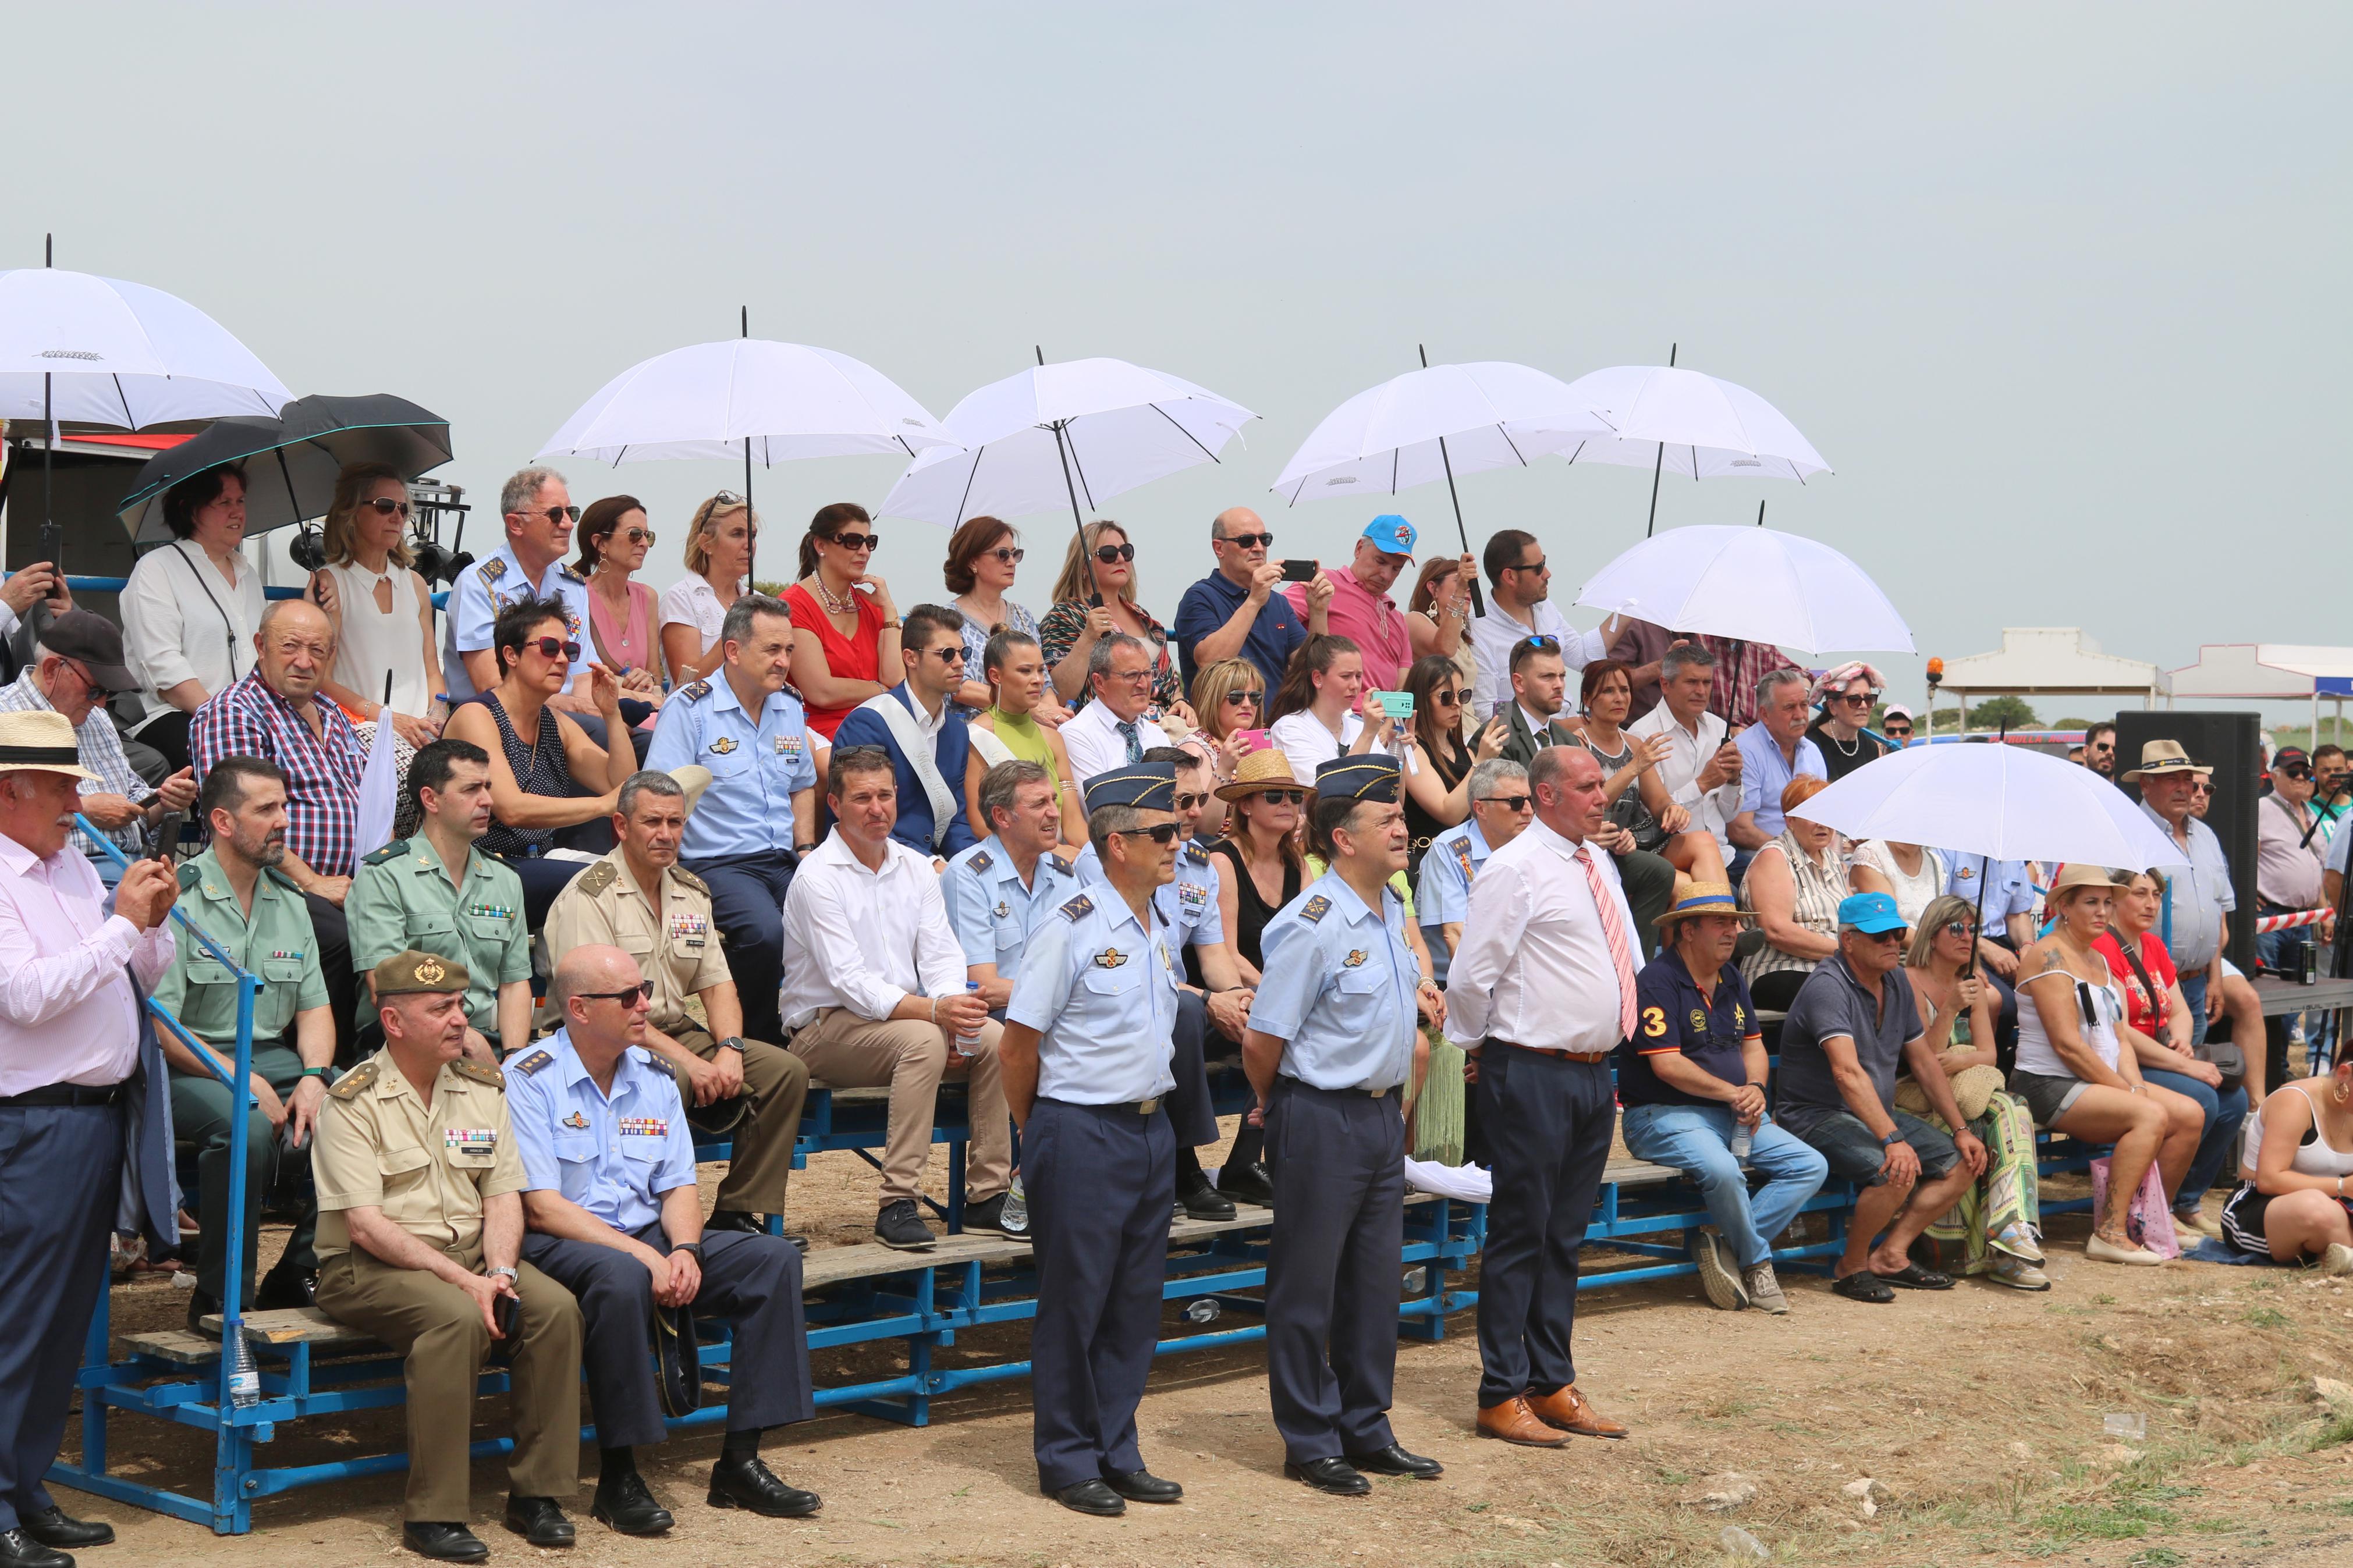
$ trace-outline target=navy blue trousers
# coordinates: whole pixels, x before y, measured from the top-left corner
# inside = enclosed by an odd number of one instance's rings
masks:
[[[1041,1486],[1050,1491],[1107,1475],[1143,1469],[1134,1421],[1157,1343],[1174,1190],[1174,1138],[1166,1116],[1039,1098],[1023,1131],[1023,1179],[1032,1217],[1039,1296],[1032,1337],[1033,1443]]]
[[[733,1329],[729,1375],[728,1430],[757,1429],[809,1420],[813,1415],[799,1253],[787,1240],[764,1234],[723,1232],[705,1234],[702,1282],[691,1310],[697,1318],[727,1318]],[[638,1258],[606,1246],[532,1233],[523,1238],[523,1258],[574,1292],[586,1321],[582,1359],[601,1447],[657,1445],[667,1436],[649,1346],[653,1307],[650,1274]],[[637,1238],[661,1251],[669,1246],[658,1224],[637,1232]]]
[[[1571,1346],[1579,1268],[1578,1258],[1615,1131],[1616,1114],[1609,1063],[1573,1061],[1553,1053],[1525,1051],[1490,1040],[1479,1056],[1477,1105],[1493,1178],[1476,1319],[1482,1369],[1478,1405],[1489,1409],[1530,1391],[1547,1395],[1576,1381]]]
[[[783,1039],[778,997],[782,978],[782,910],[797,859],[789,851],[770,850],[752,855],[697,859],[687,867],[708,884],[712,891],[714,921],[725,942],[725,955],[744,1014],[744,1037],[778,1042]]]
[[[1279,1079],[1266,1116],[1265,1148],[1276,1200],[1268,1256],[1265,1310],[1271,1399],[1288,1459],[1296,1463],[1384,1449],[1394,1441],[1387,1413],[1392,1402],[1401,1286],[1404,1129],[1399,1095],[1323,1090],[1285,1076]]]
[[[16,1529],[22,1515],[52,1506],[42,1479],[58,1453],[98,1295],[107,1283],[109,1239],[121,1178],[125,1137],[121,1106],[0,1107],[0,1277],[12,1287],[7,1328],[0,1336],[0,1530]]]
[[[1205,1046],[1211,1030],[1203,996],[1189,990],[1179,991],[1171,1068],[1176,1085],[1163,1100],[1178,1146],[1195,1148],[1217,1142],[1220,1137],[1207,1077]]]

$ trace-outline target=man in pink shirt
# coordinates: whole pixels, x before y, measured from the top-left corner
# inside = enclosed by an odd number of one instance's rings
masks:
[[[0,1563],[43,1568],[71,1562],[62,1549],[111,1542],[111,1526],[68,1519],[50,1499],[42,1479],[59,1447],[96,1296],[106,1281],[107,1255],[142,1065],[139,986],[152,985],[173,958],[174,942],[163,924],[178,892],[173,874],[159,861],[138,861],[123,878],[108,913],[105,890],[86,856],[68,845],[81,781],[104,782],[80,765],[73,724],[57,711],[0,712],[0,1276],[16,1287],[7,1335],[0,1342]],[[142,1155],[170,1164],[158,1120]],[[161,1094],[160,1054],[151,1065]]]
[[[1371,521],[1355,544],[1350,568],[1330,578],[1335,588],[1328,607],[1328,632],[1354,640],[1361,653],[1368,689],[1399,690],[1413,658],[1405,616],[1388,593],[1401,573],[1412,563],[1417,530],[1401,515],[1385,514]],[[1293,584],[1284,591],[1302,616],[1306,615],[1305,584]]]

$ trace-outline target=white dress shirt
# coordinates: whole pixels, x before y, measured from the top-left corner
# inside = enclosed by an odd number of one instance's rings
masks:
[[[1064,743],[1074,782],[1082,788],[1086,781],[1124,766],[1128,762],[1125,739],[1115,727],[1119,721],[1102,700],[1089,702],[1057,731]],[[1141,714],[1134,722],[1138,742],[1143,750],[1172,744],[1163,729]]]
[[[185,540],[149,550],[133,567],[119,601],[128,667],[142,684],[140,695],[146,700],[178,683],[193,679],[214,697],[255,667],[254,636],[266,606],[260,572],[249,562],[238,560],[238,583],[232,587],[202,548]],[[152,700],[150,706],[164,711],[169,706]]]
[[[1625,733],[1641,740],[1662,734],[1671,740],[1671,755],[1658,766],[1659,778],[1672,800],[1691,813],[1694,827],[1704,827],[1715,839],[1721,856],[1728,866],[1735,853],[1728,838],[1727,825],[1740,810],[1741,782],[1736,777],[1704,793],[1696,783],[1697,775],[1728,738],[1725,720],[1711,711],[1701,712],[1696,737],[1678,721],[1662,700],[1641,719],[1625,726]]]
[[[1582,634],[1572,628],[1549,599],[1537,602],[1529,611],[1534,625],[1525,625],[1506,616],[1490,597],[1486,615],[1473,617],[1467,625],[1478,669],[1472,705],[1482,721],[1513,699],[1509,662],[1513,647],[1531,635],[1550,635],[1560,638],[1560,651],[1568,672],[1575,673],[1592,661],[1606,657],[1607,646],[1599,628]],[[1566,719],[1577,717],[1576,684],[1565,686],[1563,706],[1553,717]]]
[[[168,919],[144,934],[127,919],[107,913],[108,892],[87,858],[70,845],[45,861],[14,839],[0,835],[0,1097],[60,1083],[101,1086],[121,1082],[136,1068],[139,1037],[136,998],[124,969],[130,963],[143,986],[153,987],[173,959],[174,944]]]
[[[928,858],[891,839],[880,871],[871,871],[852,853],[837,827],[823,843],[800,860],[784,906],[782,1013],[786,1028],[800,1028],[825,1007],[841,1006],[871,1022],[884,1020],[907,995],[959,995],[965,990],[966,963],[948,918],[940,881]]]
[[[1578,858],[1578,847],[1538,819],[1489,858],[1472,885],[1462,940],[1449,969],[1446,1037],[1468,1049],[1491,1037],[1532,1048],[1587,1054],[1611,1051],[1621,1040],[1621,985],[1600,920],[1620,921],[1630,961],[1639,966],[1642,948],[1612,859],[1597,847],[1589,851],[1609,892],[1609,909],[1599,909]]]

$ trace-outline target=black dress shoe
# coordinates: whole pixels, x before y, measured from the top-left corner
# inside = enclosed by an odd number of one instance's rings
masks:
[[[814,1515],[821,1506],[821,1498],[816,1493],[791,1487],[778,1478],[755,1456],[740,1461],[723,1458],[713,1465],[706,1504],[718,1509],[742,1508],[769,1518],[803,1518]]]
[[[1047,1493],[1067,1509],[1097,1517],[1116,1517],[1124,1514],[1126,1503],[1103,1479],[1091,1478],[1057,1489],[1047,1489]]]
[[[185,1323],[189,1331],[207,1338],[219,1340],[219,1330],[204,1323],[202,1320],[208,1315],[216,1314],[222,1310],[219,1301],[199,1287],[191,1291],[185,1316]]]
[[[706,1234],[717,1232],[738,1232],[756,1235],[765,1229],[760,1216],[746,1211],[714,1209],[705,1223],[704,1229]]]
[[[251,1303],[253,1310],[270,1310],[311,1307],[313,1303],[318,1277],[317,1270],[280,1268],[273,1268],[260,1281]]]
[[[674,1517],[655,1500],[639,1474],[633,1469],[616,1476],[600,1477],[592,1503],[592,1518],[624,1535],[643,1536],[660,1534],[673,1528]]]
[[[1025,1215],[1018,1224],[1008,1218],[1007,1212],[1009,1194],[1000,1194],[984,1201],[967,1204],[963,1215],[963,1226],[965,1232],[994,1233],[1013,1240],[1028,1241],[1030,1236]]]
[[[1271,1208],[1274,1196],[1270,1176],[1262,1164],[1255,1163],[1221,1169],[1215,1190],[1238,1205],[1243,1204]]]
[[[1188,1218],[1213,1221],[1233,1219],[1236,1215],[1235,1204],[1208,1183],[1206,1176],[1198,1176],[1191,1184],[1181,1185],[1176,1194],[1176,1203]]]
[[[480,1562],[490,1555],[488,1547],[461,1522],[410,1521],[403,1525],[403,1544],[412,1551],[429,1559],[451,1562]]]
[[[503,1521],[506,1530],[524,1537],[528,1544],[539,1548],[563,1548],[574,1545],[576,1531],[572,1521],[563,1514],[554,1500],[547,1497],[523,1497],[510,1495],[506,1502]]]
[[[1409,1453],[1393,1443],[1379,1450],[1345,1456],[1346,1462],[1357,1471],[1379,1475],[1409,1477],[1419,1479],[1436,1479],[1444,1472],[1440,1461]]]
[[[919,1217],[914,1201],[902,1198],[887,1205],[879,1212],[874,1229],[875,1239],[887,1247],[899,1250],[930,1250],[936,1246],[937,1238]]]
[[[1103,1479],[1107,1486],[1123,1499],[1139,1503],[1171,1504],[1181,1500],[1184,1489],[1179,1483],[1155,1477],[1144,1468],[1130,1472],[1119,1473],[1106,1472]]]
[[[1336,1496],[1364,1496],[1371,1491],[1370,1482],[1344,1458],[1331,1457],[1300,1463],[1286,1461],[1283,1468],[1286,1478],[1299,1480],[1319,1491]]]
[[[19,1528],[0,1531],[0,1568],[74,1568],[75,1560],[69,1554],[52,1549],[33,1539],[24,1528]]]
[[[65,1515],[55,1505],[35,1513],[19,1512],[20,1526],[26,1534],[43,1546],[59,1550],[109,1544],[116,1539],[113,1527],[108,1522],[78,1521]]]

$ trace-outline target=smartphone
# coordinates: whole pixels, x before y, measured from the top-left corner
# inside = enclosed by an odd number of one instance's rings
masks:
[[[141,811],[151,809],[161,800],[161,790],[154,790],[148,793],[135,804]]]
[[[1282,562],[1282,581],[1288,583],[1304,583],[1312,581],[1316,574],[1318,567],[1315,560],[1286,559]]]
[[[1268,730],[1264,728],[1238,730],[1235,734],[1243,741],[1250,751],[1254,752],[1265,751],[1271,747]]]
[[[1385,691],[1376,692],[1380,709],[1386,716],[1393,720],[1409,719],[1414,715],[1415,704],[1414,695],[1409,691]]]
[[[160,820],[149,847],[149,858],[161,859],[170,866],[178,846],[186,814],[179,811],[168,811]]]

